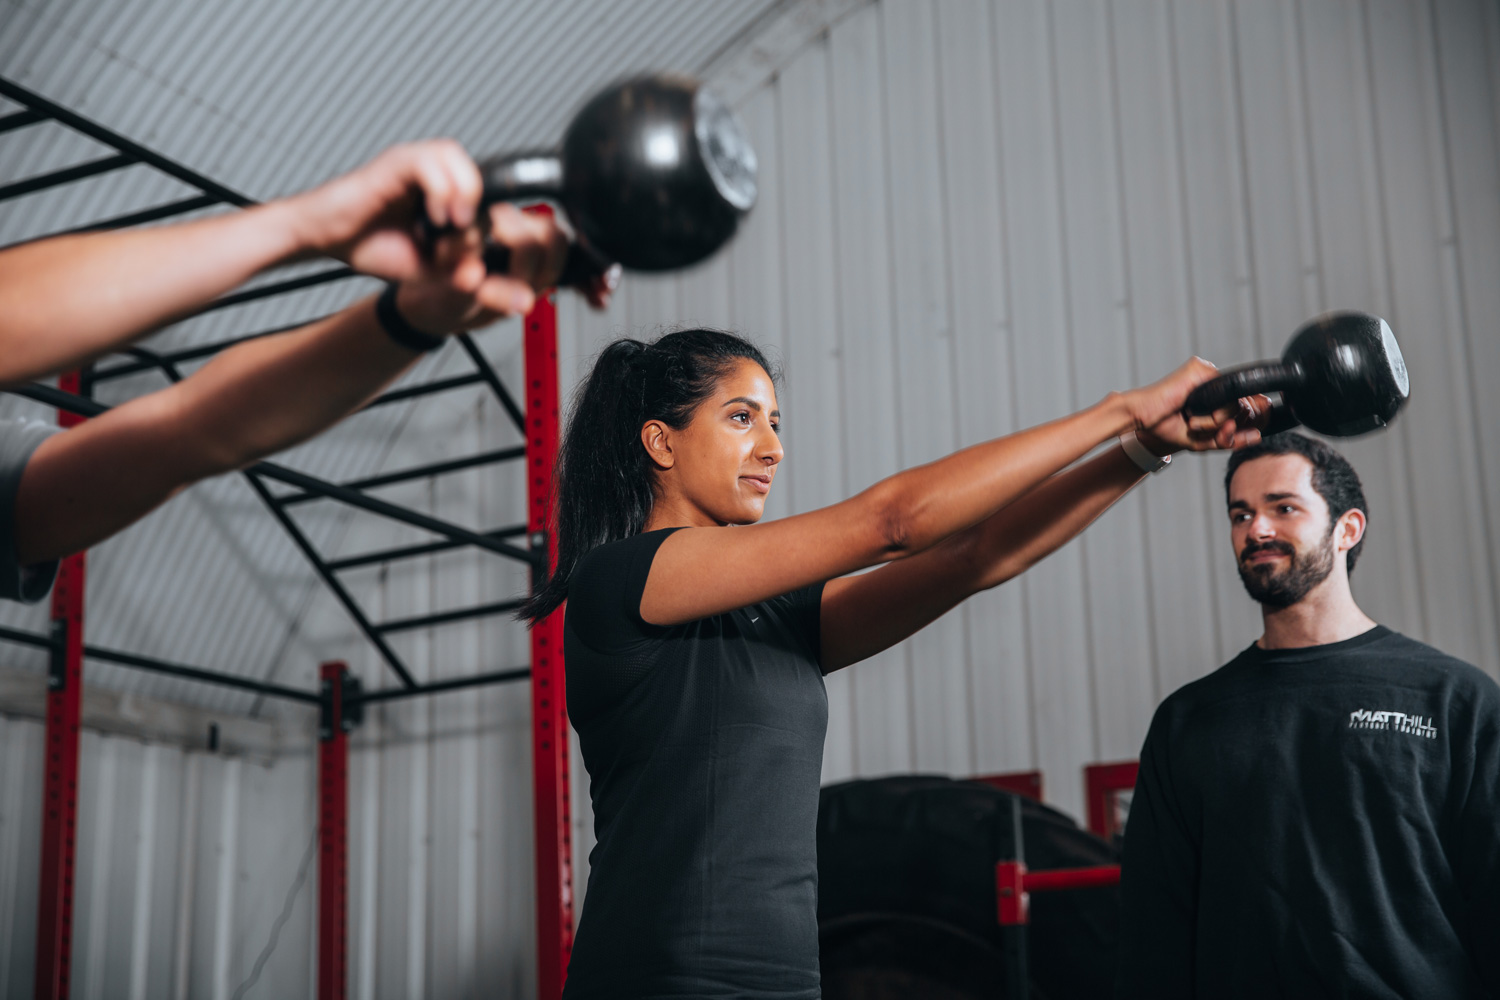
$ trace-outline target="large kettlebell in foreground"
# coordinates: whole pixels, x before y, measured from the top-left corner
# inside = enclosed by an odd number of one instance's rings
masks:
[[[1231,369],[1194,389],[1186,401],[1185,412],[1202,416],[1245,396],[1280,390],[1283,402],[1271,421],[1275,431],[1301,424],[1321,434],[1338,437],[1356,436],[1387,426],[1409,399],[1409,380],[1405,362],[1390,326],[1382,319],[1364,312],[1331,312],[1306,323],[1291,337],[1280,361],[1263,361]]]
[[[615,262],[635,271],[665,271],[687,267],[709,257],[734,235],[741,217],[753,207],[757,193],[755,154],[738,120],[720,97],[688,77],[649,74],[604,89],[588,101],[569,124],[559,150],[503,154],[480,161],[485,203],[538,199],[552,200],[564,210],[592,262],[580,261],[577,247],[570,255],[568,277]],[[504,269],[493,250],[489,258],[492,269]]]

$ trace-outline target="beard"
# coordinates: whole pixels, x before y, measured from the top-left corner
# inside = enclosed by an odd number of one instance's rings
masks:
[[[1250,596],[1263,605],[1279,609],[1289,607],[1299,602],[1331,573],[1334,563],[1334,544],[1331,532],[1323,544],[1306,553],[1299,553],[1286,541],[1274,541],[1259,545],[1248,545],[1241,553],[1238,569],[1241,580]],[[1252,566],[1245,565],[1245,558],[1264,551],[1280,552],[1289,558],[1286,567],[1278,570],[1273,562]]]

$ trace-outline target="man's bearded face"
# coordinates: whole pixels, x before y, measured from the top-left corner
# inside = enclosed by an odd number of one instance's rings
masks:
[[[1321,543],[1299,552],[1288,540],[1271,539],[1261,543],[1247,542],[1239,556],[1238,569],[1240,577],[1249,595],[1259,603],[1275,608],[1287,608],[1299,602],[1331,573],[1334,565],[1335,547],[1331,530],[1322,536]],[[1286,558],[1276,559],[1254,558],[1259,554],[1279,553]]]

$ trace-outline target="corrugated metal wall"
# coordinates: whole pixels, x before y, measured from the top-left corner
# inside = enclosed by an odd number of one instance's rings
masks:
[[[1353,588],[1375,618],[1499,674],[1500,443],[1485,432],[1479,392],[1500,376],[1500,75],[1500,8],[1485,2],[1160,2],[879,2],[840,23],[740,106],[762,160],[762,199],[742,236],[724,257],[683,278],[630,282],[609,317],[578,316],[571,356],[575,378],[607,336],[692,321],[733,326],[776,348],[789,368],[782,405],[787,455],[767,516],[804,510],[845,497],[885,475],[980,440],[1049,419],[1169,371],[1193,352],[1225,365],[1277,355],[1296,326],[1326,308],[1364,308],[1391,320],[1413,373],[1413,402],[1392,431],[1343,445],[1367,484],[1373,522]],[[1135,756],[1157,701],[1225,661],[1259,635],[1259,617],[1235,575],[1222,508],[1223,457],[1187,457],[1135,492],[1078,541],[1013,583],[977,598],[899,648],[829,679],[831,719],[824,778],[918,770],[958,774],[1042,768],[1051,801],[1081,815],[1083,764]]]
[[[313,773],[310,754],[275,758],[227,757],[85,731],[81,746],[79,831],[74,896],[72,997],[82,999],[228,998],[248,977],[285,908],[281,940],[248,996],[302,997],[311,994],[315,865],[309,863],[315,823]],[[0,717],[0,996],[31,997],[35,936],[44,735],[40,721]],[[300,871],[309,883],[291,892]]]
[[[609,315],[593,316],[565,295],[560,310],[563,380],[571,384],[608,337],[689,323],[732,326],[773,347],[786,362],[786,465],[767,512],[780,516],[837,500],[898,469],[1054,416],[1166,371],[1195,351],[1223,364],[1276,355],[1294,327],[1325,307],[1358,307],[1386,315],[1401,338],[1413,375],[1413,404],[1392,432],[1346,446],[1370,491],[1373,527],[1354,589],[1374,617],[1499,673],[1500,441],[1482,432],[1479,389],[1500,379],[1500,10],[1483,0],[1250,0],[881,1],[841,20],[739,104],[762,162],[761,202],[730,251],[683,278],[630,280]],[[892,651],[831,677],[826,779],[920,769],[959,774],[1041,767],[1052,801],[1079,814],[1082,764],[1134,756],[1156,702],[1252,641],[1259,623],[1234,574],[1219,505],[1222,458],[1185,458],[1116,507],[1079,542]],[[528,703],[523,685],[381,707],[356,735],[351,781],[351,966],[355,996],[528,996],[535,992]],[[141,848],[112,848],[82,879],[108,887],[109,910],[80,898],[79,933],[109,928],[108,947],[87,946],[89,983],[138,981],[145,946],[147,985],[226,997],[248,972],[294,879],[311,826],[309,760],[240,761],[234,799],[227,760],[105,737],[86,744],[88,781],[113,780],[111,843],[129,826],[154,772],[157,831],[197,822],[196,854],[178,858],[174,887],[190,872],[204,900],[189,950],[194,979],[155,977],[180,951],[181,892],[163,883],[141,904]],[[331,599],[275,561],[269,539],[214,556],[243,570],[286,617],[227,642],[240,619],[201,600],[203,641],[252,672],[309,685],[317,659],[345,655],[371,685],[386,679]],[[429,400],[374,430],[341,429],[306,466],[334,477],[362,475],[515,442],[504,415],[481,393]],[[349,583],[377,620],[477,602],[516,591],[523,581],[504,561],[458,552],[351,576]],[[40,786],[36,724],[6,721],[0,731],[0,885],[24,897]],[[524,635],[488,621],[393,637],[423,680],[524,663]],[[499,469],[389,487],[381,494],[480,528],[512,522],[522,508],[519,470]],[[151,594],[172,581],[146,548],[131,553],[94,606],[132,599],[120,644],[197,661],[185,630]],[[310,887],[304,887],[255,995],[305,995],[311,964]],[[418,540],[417,532],[360,518],[319,528],[332,556]],[[0,984],[30,975],[29,903],[0,914]],[[237,805],[172,799],[193,759]],[[481,340],[512,385],[520,367],[514,323]],[[585,781],[575,759],[579,895],[590,841]],[[211,524],[259,513],[229,495],[195,501]],[[225,147],[250,153],[256,131],[236,132],[205,107]],[[144,905],[152,915],[147,946],[134,943]],[[229,847],[214,838],[227,821],[240,831]],[[171,869],[169,849],[150,870],[153,881]],[[180,584],[188,602],[214,580]]]

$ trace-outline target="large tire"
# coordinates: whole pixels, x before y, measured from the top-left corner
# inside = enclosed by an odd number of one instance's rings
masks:
[[[1013,796],[986,785],[931,776],[902,776],[844,783],[823,788],[818,825],[819,903],[828,1000],[877,1000],[881,975],[916,977],[975,993],[953,992],[951,997],[1004,996],[994,873],[999,835]],[[1028,942],[1033,997],[1054,1000],[1106,996],[1112,992],[1119,922],[1119,891],[1113,887],[1032,894]],[[1025,861],[1031,870],[1119,863],[1117,850],[1054,809],[1022,798]],[[950,961],[956,971],[951,983],[934,977],[933,967]],[[860,982],[863,993],[833,993],[848,982]],[[987,946],[987,959],[974,950]]]
[[[1012,1000],[1003,991],[1003,955],[988,942],[940,921],[904,915],[874,915],[824,924],[820,933],[823,1000]]]

